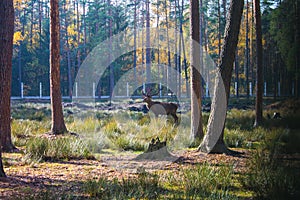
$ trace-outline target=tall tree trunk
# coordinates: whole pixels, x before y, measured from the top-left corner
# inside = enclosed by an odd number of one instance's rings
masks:
[[[211,111],[208,122],[207,133],[204,138],[198,149],[203,152],[210,153],[230,153],[230,150],[226,146],[223,139],[227,106],[230,92],[230,85],[232,74],[234,58],[235,58],[236,49],[238,42],[238,38],[244,2],[240,0],[231,0],[228,21],[226,22],[225,35],[224,43],[222,47],[221,62],[218,68],[218,73],[216,79],[214,90],[214,95],[212,100]]]
[[[227,12],[226,8],[227,10],[227,0],[223,0],[222,2],[223,6],[222,4],[223,8],[223,14],[224,20],[226,20]]]
[[[149,0],[146,0],[146,81],[147,83],[151,83],[151,56],[150,39],[150,4]]]
[[[7,151],[11,151],[14,147],[11,141],[11,130],[10,107],[11,84],[12,70],[12,54],[13,42],[14,20],[14,15],[13,0],[2,0],[0,3],[0,140],[0,146],[2,149],[0,148],[0,177],[6,177],[5,173],[3,169],[2,156],[2,150]]]
[[[191,70],[190,68],[191,80],[191,135],[192,139],[197,139],[201,140],[204,136],[203,132],[202,117],[202,109],[201,111],[202,103],[201,95],[202,91],[201,83],[200,66],[200,57],[199,59],[200,51],[200,46],[199,41],[200,43],[199,18],[199,0],[190,0],[190,25],[191,33],[190,31],[191,45],[191,51],[190,56]]]
[[[138,86],[137,85],[137,68],[136,70],[137,64],[137,29],[136,31],[137,27],[137,0],[134,0],[134,53],[133,51],[134,55],[133,63],[134,73],[134,87]]]
[[[30,46],[32,49],[33,41],[33,29],[34,15],[34,3],[36,2],[32,1],[31,13],[30,28]]]
[[[245,84],[247,97],[248,99],[250,94],[249,85],[249,18],[249,4],[248,0],[247,0],[246,9],[246,33],[245,50],[245,58],[244,71],[246,78],[246,86]]]
[[[83,37],[84,39],[83,41],[84,57],[88,56],[87,55],[87,49],[86,45],[87,41],[87,35],[86,20],[86,4],[85,0],[83,0],[82,3],[83,3],[82,8],[83,6],[82,10],[83,8],[83,31],[84,37]]]
[[[11,92],[12,66],[13,43],[14,25],[14,15],[13,0],[4,0],[0,2],[0,131],[2,150],[6,152],[10,152],[16,149],[12,143],[11,136],[11,115],[10,110],[11,98],[10,100]]]
[[[183,16],[184,4],[184,0],[182,0],[181,3],[181,10],[180,27],[180,39],[182,43],[183,59],[183,63],[185,78],[186,95],[186,97],[190,97],[190,88],[188,74],[188,69],[186,57],[185,48],[185,44],[183,36],[183,30],[182,25],[183,27]]]
[[[71,56],[69,40],[69,32],[68,34],[69,21],[67,12],[66,3],[64,6],[65,24],[65,28],[66,44],[66,53],[67,59],[68,75],[68,89],[69,97],[72,101],[72,88],[73,90],[72,84],[72,80],[71,63]]]
[[[236,51],[235,63],[234,67],[235,65],[235,75],[236,89],[235,87],[236,91],[236,98],[239,98],[239,62],[238,51]]]
[[[182,67],[182,51],[181,53],[183,41],[182,38],[183,32],[182,27],[183,19],[183,8],[184,10],[183,4],[181,7],[180,4],[180,0],[178,0],[178,4],[179,16],[179,37],[178,54],[178,97],[181,97],[182,85],[182,79],[181,75]],[[184,3],[182,0],[182,4]]]
[[[80,20],[79,5],[79,1],[76,1],[76,9],[77,25],[77,41],[78,45],[77,52],[77,70],[76,68],[76,64],[74,64],[74,70],[73,74],[74,74],[79,70],[81,63],[81,55],[80,46],[81,44],[80,39],[81,35],[80,26]],[[73,82],[72,83],[73,85]]]
[[[157,33],[156,31],[157,39],[157,45],[159,48],[160,42],[160,35],[159,37],[160,31],[159,26],[160,18],[159,7],[160,3],[159,0],[157,0],[156,5],[156,13],[157,11],[156,19],[157,19],[156,23],[156,27]],[[160,76],[161,72],[163,75],[164,70],[159,69],[161,68],[160,63],[160,51],[158,47],[157,52],[157,67],[158,73],[157,73],[160,80]]]
[[[220,63],[221,48],[221,9],[220,0],[217,0],[218,14],[218,53],[219,61]]]
[[[177,96],[178,96],[178,75],[177,77],[178,72],[178,38],[177,34],[178,32],[178,26],[177,21],[178,23],[177,16],[177,0],[174,0],[174,30],[174,45],[173,49],[174,53],[173,57],[174,59],[174,71],[172,71],[173,82],[172,83],[174,89],[173,93]],[[172,3],[170,6],[170,10],[172,7]],[[175,73],[176,71],[177,73]]]
[[[111,52],[110,50],[109,55],[109,61],[111,61],[112,57],[111,50],[112,52],[112,45],[113,25],[112,19],[113,15],[112,14],[111,2],[112,1],[108,0],[109,12],[108,10],[109,20],[109,44]],[[109,69],[110,91],[109,97],[110,95],[110,104],[112,100],[113,91],[114,87],[114,65],[111,63],[110,62]]]
[[[65,125],[62,109],[62,97],[60,87],[60,36],[59,13],[59,0],[50,0],[50,89],[51,105],[52,117],[52,121],[51,134],[62,134],[68,131]]]
[[[201,16],[203,24],[203,39],[204,49],[205,53],[208,53],[208,40],[207,25],[207,21],[205,17],[205,13],[203,12],[202,11],[202,16]],[[210,88],[209,87],[210,79],[210,71],[209,67],[206,67],[206,73],[205,71],[206,77],[205,76],[206,80],[206,87]],[[209,93],[208,96],[210,96]]]
[[[256,102],[255,107],[256,115],[255,122],[254,126],[258,126],[262,125],[263,121],[263,117],[262,113],[263,107],[263,63],[262,65],[263,59],[263,54],[262,39],[261,18],[260,6],[260,2],[259,0],[255,0],[255,16],[256,36],[256,58],[257,64],[256,77],[257,75],[256,82]]]
[[[295,40],[296,46],[299,48],[296,48],[296,52],[295,56],[296,56],[295,60],[296,76],[296,87],[295,85],[296,93],[296,97],[300,97],[300,57],[299,59],[300,50],[299,45],[300,47],[300,23],[299,4],[299,0],[297,2],[296,0],[294,5],[295,9],[295,18],[297,23],[295,25]]]
[[[43,15],[42,11],[43,13],[42,4],[43,2],[40,0],[38,2],[39,21],[39,45],[40,49],[42,48],[42,44],[41,40],[42,34],[42,13]]]
[[[168,88],[170,84],[172,79],[171,78],[171,74],[169,69],[171,68],[171,60],[170,47],[169,30],[169,24],[168,15],[167,0],[165,0],[165,5],[163,6],[165,6],[166,28],[167,50],[168,63],[168,67],[166,67],[166,73],[165,71],[166,77],[167,86]]]

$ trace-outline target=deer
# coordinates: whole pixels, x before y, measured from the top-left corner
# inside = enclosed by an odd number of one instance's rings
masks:
[[[151,90],[148,90],[145,94],[142,90],[143,97],[143,102],[144,102],[148,105],[146,105],[149,110],[154,113],[155,117],[158,117],[158,115],[170,115],[174,118],[175,122],[175,124],[178,124],[178,118],[176,114],[178,107],[178,105],[174,103],[165,102],[153,101],[151,97],[159,93],[154,94],[150,94]]]

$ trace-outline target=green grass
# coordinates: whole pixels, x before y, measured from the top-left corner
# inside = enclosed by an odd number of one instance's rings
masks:
[[[102,177],[97,180],[93,179],[88,181],[83,184],[83,192],[91,197],[99,199],[108,199],[106,200],[115,199],[157,199],[159,195],[163,190],[159,185],[159,177],[157,174],[153,174],[143,171],[139,173],[137,178],[133,179],[125,179],[119,180],[116,178],[109,180],[108,178]]]
[[[264,113],[265,119],[263,127],[253,128],[255,113],[251,110],[243,110],[233,109],[228,112],[225,128],[224,140],[228,147],[246,149],[253,152],[247,164],[246,172],[240,175],[233,171],[233,167],[221,165],[215,166],[208,163],[179,169],[175,172],[153,173],[142,171],[138,173],[137,178],[123,179],[109,179],[105,177],[98,179],[93,179],[83,183],[83,193],[97,199],[208,199],[243,199],[239,193],[252,194],[255,199],[279,199],[283,197],[290,198],[298,197],[300,189],[299,184],[299,168],[293,160],[282,159],[283,155],[289,156],[300,153],[300,139],[299,128],[300,115],[296,113],[282,112],[282,119],[267,119],[265,115],[273,113],[271,109]],[[48,105],[25,104],[14,106],[11,113],[14,118],[12,125],[12,138],[15,145],[24,149],[26,161],[31,162],[64,160],[73,159],[91,159],[94,155],[110,149],[118,151],[144,151],[152,138],[158,138],[162,141],[166,140],[170,151],[185,149],[192,145],[197,146],[200,141],[191,141],[189,137],[190,131],[190,112],[180,114],[180,126],[175,126],[172,122],[172,118],[164,117],[155,118],[150,115],[137,112],[123,111],[117,112],[74,110],[75,115],[70,114],[65,110],[65,119],[68,129],[79,134],[78,138],[69,135],[52,138],[41,137],[41,135],[49,131],[51,126]],[[203,113],[204,128],[206,127],[209,114]],[[45,193],[45,195],[51,199],[51,193]]]
[[[50,138],[46,138],[40,137],[32,138],[27,142],[26,146],[25,155],[25,159],[29,161],[49,161],[75,159],[89,159],[93,158],[93,157],[88,148],[86,143],[82,140],[71,136],[63,136],[65,137]]]
[[[83,192],[91,197],[95,197],[101,199],[212,199],[236,199],[238,198],[229,192],[232,185],[233,173],[232,167],[228,166],[217,167],[209,164],[205,164],[203,165],[198,165],[188,169],[181,168],[178,173],[171,172],[167,174],[148,173],[143,169],[140,170],[136,178],[132,178],[119,180],[115,178],[111,180],[107,178],[103,177],[86,181],[83,186]]]

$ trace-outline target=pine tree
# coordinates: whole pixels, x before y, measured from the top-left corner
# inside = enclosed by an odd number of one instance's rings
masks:
[[[59,0],[50,0],[50,91],[51,103],[52,119],[51,134],[62,134],[67,132],[67,129],[65,125],[62,109],[62,97],[60,87],[60,36],[59,13]]]
[[[193,139],[201,140],[203,137],[202,112],[202,102],[201,97],[202,99],[201,93],[202,93],[200,69],[200,57],[199,59],[200,51],[200,39],[199,18],[200,20],[199,11],[199,0],[190,0],[190,24],[191,32],[190,30],[191,46],[191,62],[190,60],[191,66],[190,72],[191,90],[191,135]]]

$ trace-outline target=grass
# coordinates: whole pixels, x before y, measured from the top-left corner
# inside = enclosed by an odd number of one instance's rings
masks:
[[[59,137],[54,139],[41,137],[37,138],[32,138],[27,142],[26,146],[25,155],[25,159],[31,161],[49,161],[75,159],[92,159],[93,157],[84,141],[80,139],[76,138],[72,136],[68,136],[66,137]]]
[[[83,192],[91,197],[95,197],[101,199],[213,199],[237,199],[235,196],[229,193],[230,188],[232,185],[233,171],[231,166],[216,167],[206,163],[202,165],[198,165],[188,169],[181,168],[178,175],[174,175],[174,172],[166,174],[149,173],[142,169],[138,173],[136,178],[125,179],[119,180],[115,178],[111,180],[107,178],[103,177],[86,181],[83,186]]]
[[[218,166],[207,163],[193,166],[181,167],[176,171],[154,172],[138,171],[136,178],[126,178],[122,179],[103,177],[82,182],[82,193],[96,199],[222,199],[243,199],[241,193],[251,194],[250,197],[260,199],[279,199],[284,197],[292,199],[300,196],[299,177],[299,167],[293,160],[285,159],[285,156],[292,156],[300,152],[300,141],[299,128],[300,115],[296,113],[282,112],[283,119],[266,119],[267,114],[272,114],[273,110],[268,110],[264,113],[265,118],[264,127],[253,128],[255,114],[252,110],[232,109],[227,114],[224,139],[228,147],[235,148],[241,148],[252,152],[245,173],[239,174],[233,170],[233,166],[220,163]],[[183,150],[200,141],[191,141],[189,137],[190,131],[190,112],[180,114],[180,126],[173,125],[172,118],[164,117],[155,118],[149,115],[138,112],[122,111],[117,112],[113,111],[109,112],[101,111],[90,112],[85,110],[75,110],[73,116],[70,111],[65,110],[66,125],[70,131],[78,133],[81,137],[67,136],[60,136],[53,138],[41,137],[41,134],[48,132],[51,126],[48,105],[25,104],[14,106],[12,112],[14,119],[12,123],[12,137],[14,144],[24,150],[23,158],[28,162],[49,162],[74,159],[90,159],[104,152],[108,149],[119,151],[144,151],[152,138],[158,138],[162,141],[166,141],[170,151]],[[58,198],[57,194],[45,191],[36,195],[42,199]],[[209,114],[203,113],[204,128],[206,127]],[[4,165],[14,165],[14,161],[4,158]],[[63,194],[66,199],[74,197]]]
[[[106,200],[115,199],[157,199],[159,195],[163,190],[159,185],[159,176],[156,174],[147,173],[145,170],[139,173],[137,178],[133,179],[125,179],[119,180],[115,178],[111,180],[102,177],[97,180],[92,179],[87,181],[83,184],[83,192],[91,197],[95,197],[99,199],[108,199]]]

